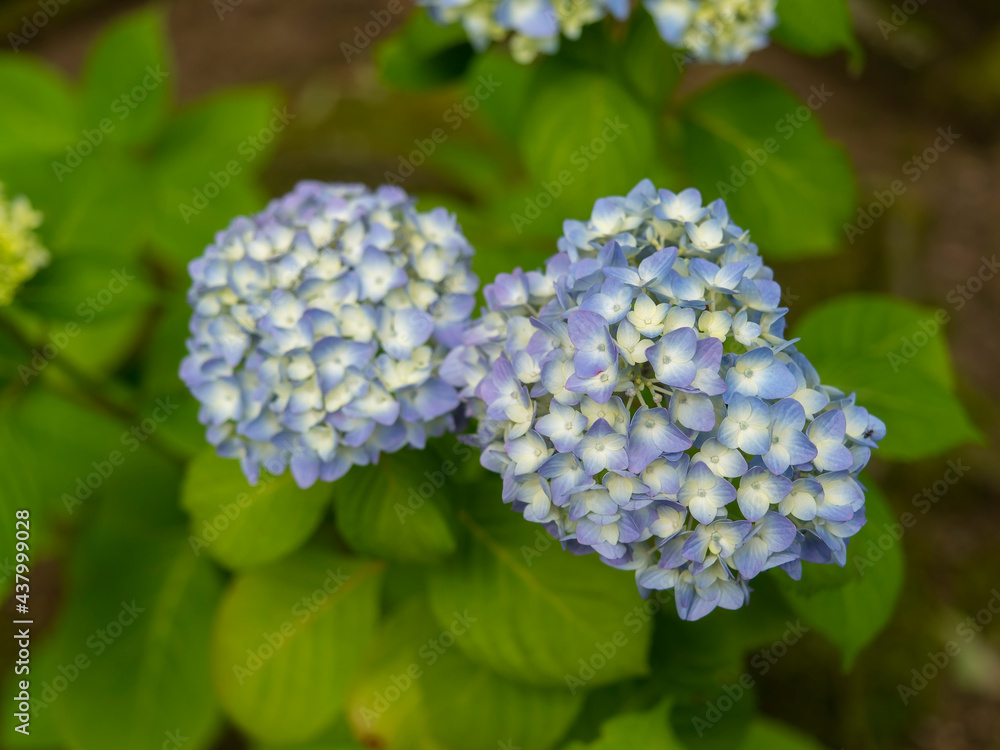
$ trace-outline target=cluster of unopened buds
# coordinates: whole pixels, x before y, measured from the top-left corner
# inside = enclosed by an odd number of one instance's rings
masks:
[[[531,62],[538,54],[552,54],[558,50],[561,36],[577,40],[585,26],[610,16],[620,21],[628,19],[633,10],[631,0],[422,0],[432,18],[440,24],[461,23],[474,47],[483,51],[490,43],[509,39],[513,58],[523,63]],[[770,30],[778,23],[775,12],[776,0],[643,0],[644,7],[651,15],[662,38],[694,62],[741,63],[752,52],[768,45]]]
[[[865,523],[864,489],[858,478],[886,428],[847,394],[824,384],[805,356],[786,337],[780,288],[745,231],[732,223],[721,199],[704,207],[699,192],[658,190],[647,179],[625,196],[598,199],[589,222],[570,221],[544,269],[501,274],[483,289],[487,309],[472,319],[477,281],[468,268],[472,249],[447,211],[417,212],[401,189],[303,183],[255,217],[238,219],[191,266],[194,315],[182,375],[200,402],[209,439],[221,455],[238,458],[252,483],[262,468],[277,475],[289,466],[300,486],[339,478],[350,467],[457,428],[474,416],[482,466],[503,476],[502,499],[577,554],[596,553],[607,565],[634,571],[640,591],[673,589],[680,617],[696,620],[717,607],[736,609],[748,601],[750,579],[775,566],[798,579],[803,562],[845,564],[847,542]]]

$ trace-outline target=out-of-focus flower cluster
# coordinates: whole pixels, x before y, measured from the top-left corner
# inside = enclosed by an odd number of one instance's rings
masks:
[[[8,201],[5,196],[4,186],[0,182],[0,306],[7,305],[12,302],[18,288],[49,261],[49,253],[43,247],[34,231],[40,226],[43,218],[41,213],[33,209],[28,199],[20,195]]]
[[[748,601],[748,582],[763,570],[779,566],[798,579],[802,561],[845,564],[847,540],[865,524],[864,489],[857,478],[886,429],[846,394],[823,384],[806,358],[785,337],[780,288],[746,232],[732,223],[721,199],[705,207],[697,190],[658,191],[647,179],[625,196],[598,199],[589,222],[567,221],[558,251],[540,271],[504,273],[483,289],[489,308],[445,360],[440,372],[478,411],[483,466],[503,475],[503,499],[579,554],[596,551],[606,564],[635,571],[640,591],[674,589],[680,617],[697,620],[718,606],[734,610]]]
[[[578,39],[583,27],[610,15],[619,20],[626,20],[632,12],[632,0],[422,0],[434,20],[441,24],[461,23],[474,47],[481,52],[492,42],[501,41],[509,36],[512,56],[519,62],[529,63],[539,54],[552,54],[558,50],[561,36]],[[775,0],[643,0],[644,5],[653,18],[660,34],[666,42],[682,50],[694,61],[729,63],[740,63],[752,52],[768,45],[768,32],[776,25]]]
[[[775,9],[778,0],[644,0],[644,5],[652,16],[663,39],[673,46],[683,50],[694,61],[734,64],[743,61],[753,52],[769,45],[769,32],[778,24]]]
[[[361,185],[303,182],[255,216],[238,218],[188,267],[193,281],[188,297],[194,310],[181,377],[201,404],[199,418],[220,455],[239,459],[249,481],[256,484],[261,468],[278,475],[290,467],[299,486],[338,479],[352,464],[367,464],[406,445],[422,447],[426,438],[455,429],[453,414],[460,403],[456,389],[438,377],[438,367],[451,347],[460,343],[474,307],[478,281],[468,266],[473,251],[453,216],[443,209],[418,213],[403,189],[384,185],[373,192]]]

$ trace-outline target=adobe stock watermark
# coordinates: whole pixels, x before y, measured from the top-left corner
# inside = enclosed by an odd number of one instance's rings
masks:
[[[902,366],[909,363],[931,340],[943,330],[943,326],[952,319],[946,308],[939,308],[932,317],[917,322],[919,329],[911,334],[901,337],[898,349],[888,352],[887,357],[894,373],[898,373]],[[975,295],[982,290],[987,282],[992,281],[1000,270],[1000,264],[995,253],[989,258],[981,256],[981,263],[977,270],[963,282],[955,286],[947,293],[946,298],[956,312],[962,310]]]
[[[984,629],[992,623],[996,615],[1000,613],[1000,592],[995,588],[990,591],[992,598],[972,616],[968,616],[955,627],[955,639],[946,642],[942,651],[928,652],[926,662],[919,667],[915,667],[911,670],[909,683],[897,683],[897,692],[903,704],[906,705],[923,690],[962,652],[963,646],[971,643]]]
[[[870,540],[866,549],[860,554],[856,552],[852,556],[852,561],[859,576],[864,576],[868,570],[881,560],[887,552],[902,540],[906,533],[916,525],[920,518],[928,513],[971,469],[959,459],[955,461],[949,460],[942,477],[912,497],[911,503],[917,514],[909,511],[903,512],[895,522],[887,522],[883,524],[883,533],[876,539]]]
[[[351,62],[353,57],[361,56],[363,52],[390,24],[393,18],[403,12],[404,8],[401,0],[389,0],[384,9],[370,11],[371,20],[366,22],[363,26],[354,26],[353,46],[347,42],[341,42],[340,49],[347,63]]]
[[[851,244],[871,228],[886,211],[894,205],[897,199],[907,193],[911,185],[919,181],[939,159],[941,155],[947,152],[962,135],[952,132],[952,126],[937,129],[938,134],[933,143],[918,154],[913,156],[902,165],[903,175],[909,177],[909,185],[901,179],[894,180],[887,190],[876,190],[873,194],[873,200],[866,206],[859,207],[856,222],[843,224],[843,229],[848,240]]]
[[[570,154],[568,166],[575,168],[575,172],[568,168],[561,170],[552,181],[543,180],[539,185],[540,190],[536,194],[525,199],[523,213],[511,213],[510,218],[518,234],[522,233],[524,228],[540,217],[543,211],[551,206],[556,198],[595,162],[606,151],[609,144],[617,140],[629,126],[621,121],[619,116],[604,119],[604,127],[599,135],[586,144],[580,146]]]
[[[460,614],[456,611],[452,613],[453,619],[447,628],[420,646],[417,653],[419,660],[412,662],[398,673],[390,674],[387,685],[383,688],[373,691],[371,700],[356,710],[368,728],[398,702],[407,691],[425,674],[425,670],[433,666],[456,643],[458,638],[466,633],[471,625],[477,622],[478,618],[470,615],[467,609]]]
[[[405,503],[401,502],[394,503],[393,509],[400,524],[404,524],[409,517],[415,515],[450,479],[458,473],[458,468],[472,457],[473,453],[472,449],[460,442],[456,442],[451,448],[456,460],[445,460],[437,471],[425,471],[423,476],[428,480],[415,488],[410,486]]]
[[[229,186],[235,177],[242,173],[244,166],[254,161],[260,154],[297,115],[289,112],[284,106],[280,111],[276,108],[272,108],[272,117],[268,125],[241,141],[236,150],[239,159],[230,159],[219,171],[211,170],[207,176],[207,181],[204,185],[192,189],[190,203],[184,202],[178,204],[178,211],[186,224],[208,207],[209,203],[220,195],[223,190]]]
[[[19,364],[18,373],[24,385],[28,384],[31,379],[40,375],[53,360],[57,358],[82,331],[81,325],[73,320],[64,325],[61,331],[49,332],[45,343],[32,349],[28,364]],[[89,296],[76,307],[75,312],[85,326],[94,321],[98,315],[111,305],[116,296],[124,291],[135,278],[125,267],[120,270],[113,270],[106,285],[91,296]]]
[[[19,34],[15,32],[9,32],[7,37],[13,51],[19,53],[20,47],[28,44],[30,40],[34,39],[42,28],[46,26],[50,20],[56,16],[63,6],[71,0],[40,0],[36,3],[38,9],[30,14],[26,14],[21,17],[22,24]]]
[[[888,20],[884,19],[880,19],[877,24],[878,28],[882,34],[884,40],[888,40],[891,35],[896,32],[909,21],[912,16],[925,4],[927,0],[904,0],[904,2],[897,4],[893,4],[891,7],[893,11]]]
[[[386,184],[401,185],[415,173],[416,169],[425,163],[449,137],[451,133],[459,129],[480,106],[486,100],[501,86],[502,82],[494,80],[493,74],[478,77],[476,86],[472,93],[460,101],[453,104],[442,114],[443,123],[449,126],[448,130],[442,127],[434,128],[427,138],[418,138],[413,140],[415,148],[407,154],[399,155],[396,172],[387,170],[383,173]]]
[[[160,66],[147,66],[145,75],[140,83],[111,102],[110,109],[112,114],[117,115],[117,120],[107,117],[101,119],[94,128],[85,128],[81,133],[81,139],[74,145],[67,146],[65,161],[53,161],[51,165],[58,182],[62,182],[65,177],[82,164],[84,159],[91,155],[97,147],[101,145],[106,137],[115,132],[119,123],[127,119],[131,114],[171,73],[161,70]]]
[[[242,664],[233,664],[232,670],[240,686],[259,671],[282,647],[324,607],[329,598],[350,580],[350,576],[344,574],[340,568],[336,570],[327,569],[324,581],[312,592],[304,596],[293,605],[290,611],[291,619],[284,620],[274,632],[262,632],[260,641],[257,646],[248,648],[246,658]]]
[[[817,87],[812,85],[807,102],[775,122],[774,129],[776,135],[766,139],[756,148],[747,148],[744,153],[749,157],[737,165],[732,165],[728,182],[717,181],[716,188],[720,197],[724,198],[735,193],[747,183],[769,160],[772,156],[780,151],[784,142],[791,140],[813,117],[815,113],[834,96],[834,92],[828,90],[824,83]]]
[[[89,499],[118,468],[124,464],[129,454],[135,453],[164,422],[179,409],[179,405],[171,402],[171,396],[157,399],[150,415],[121,434],[120,442],[126,452],[117,449],[110,451],[105,459],[92,462],[93,472],[77,477],[75,487],[72,493],[62,493],[61,499],[68,514],[73,515],[76,507],[83,505],[85,500]]]

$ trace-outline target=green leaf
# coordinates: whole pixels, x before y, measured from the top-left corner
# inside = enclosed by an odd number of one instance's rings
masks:
[[[426,13],[418,9],[408,19],[398,32],[378,45],[374,52],[375,61],[382,79],[391,86],[401,89],[418,91],[436,87],[461,78],[475,54],[460,23],[442,26],[433,22]],[[358,44],[348,51],[346,42],[340,46],[346,57],[360,53]]]
[[[780,22],[771,34],[775,40],[797,51],[812,55],[825,55],[844,48],[849,54],[853,67],[859,67],[863,57],[862,49],[854,34],[851,16],[846,0],[779,0],[776,11]]]
[[[426,669],[425,700],[432,733],[450,750],[478,750],[492,747],[499,739],[511,747],[524,747],[541,750],[553,747],[566,732],[582,706],[583,694],[579,691],[572,693],[563,686],[556,688],[533,687],[513,682],[498,675],[487,667],[474,663],[454,648],[442,654],[438,663]]]
[[[651,115],[615,81],[598,74],[568,68],[556,61],[544,61],[548,64],[541,71],[521,128],[520,149],[532,181],[523,198],[537,205],[537,211],[522,206],[518,218],[510,217],[519,231],[528,224],[533,231],[559,235],[564,218],[589,218],[594,201],[602,196],[623,194],[645,177],[657,177],[657,146]]]
[[[138,747],[160,747],[167,739],[166,732],[180,728],[191,748],[207,748],[219,724],[218,706],[212,695],[208,666],[211,615],[221,590],[218,574],[206,560],[192,556],[180,526],[133,536],[96,532],[74,555],[75,574],[62,642],[61,664],[78,667],[79,675],[52,704],[62,733],[70,746],[79,750],[132,750]]]
[[[679,750],[684,747],[675,736],[668,724],[667,717],[670,707],[670,701],[663,701],[647,712],[624,713],[611,719],[603,725],[600,737],[591,743],[575,742],[565,746],[563,750],[634,750],[637,746],[647,750]]]
[[[66,521],[91,499],[94,493],[115,470],[112,459],[117,463],[129,454],[121,440],[124,429],[121,424],[70,401],[38,388],[32,388],[15,403],[0,407],[0,529],[4,539],[14,539],[14,510],[25,508],[31,511],[32,549],[37,553],[45,551],[51,540],[54,521]]]
[[[375,630],[382,564],[337,555],[317,549],[306,549],[290,558],[243,573],[231,584],[216,615],[211,661],[216,690],[228,715],[245,731],[258,740],[276,743],[304,742],[317,737],[333,722],[344,700],[360,659]]]
[[[256,184],[256,176],[266,163],[284,131],[296,115],[280,108],[280,97],[270,88],[248,88],[217,95],[186,110],[169,123],[155,149],[152,168],[154,187],[152,231],[154,240],[178,266],[197,256],[219,231],[229,224],[233,217],[250,213],[262,207],[266,198]]]
[[[835,300],[811,310],[793,331],[802,339],[797,345],[817,369],[824,383],[857,394],[857,402],[886,423],[887,434],[878,451],[879,457],[907,461],[931,456],[967,442],[979,442],[982,438],[953,392],[953,370],[941,322],[946,319],[933,310],[881,295],[855,295]]]
[[[457,613],[467,613],[477,621],[457,643],[464,653],[505,677],[538,685],[580,688],[586,685],[598,685],[646,673],[651,627],[635,633],[625,623],[640,601],[631,576],[603,565],[595,556],[577,556],[565,551],[539,526],[527,522],[496,499],[501,491],[492,480],[468,488],[464,494],[470,499],[458,513],[459,520],[468,530],[470,539],[465,552],[450,561],[447,567],[430,575],[431,606],[443,628],[453,621]]]
[[[442,633],[423,599],[411,596],[395,609],[382,626],[366,652],[349,693],[347,704],[348,722],[360,745],[395,750],[415,750],[428,748],[433,745],[428,733],[427,714],[424,704],[427,694],[426,675],[439,668],[440,648],[432,648]]]
[[[280,93],[269,87],[248,87],[227,90],[195,103],[173,117],[165,129],[154,150],[154,159],[160,167],[168,165],[178,173],[184,173],[188,180],[207,177],[209,170],[224,170],[229,159],[236,159],[250,174],[260,171],[274,142],[264,143],[257,137],[262,130],[271,130],[277,133],[287,120],[292,121],[296,115],[281,108]],[[262,148],[255,146],[251,138]]]
[[[904,560],[900,542],[892,538],[886,528],[896,520],[880,491],[867,481],[868,492],[866,501],[867,523],[851,541],[847,554],[847,564],[845,568],[804,563],[802,581],[796,582],[781,574],[778,578],[779,586],[792,609],[811,627],[834,643],[842,653],[844,670],[849,669],[860,651],[885,627],[892,615],[903,584]],[[883,537],[889,538],[891,545],[885,550]]]
[[[54,321],[75,323],[80,329],[95,321],[128,315],[134,316],[152,301],[153,293],[135,264],[123,264],[119,258],[95,252],[70,255],[40,270],[18,295],[19,304],[43,317]]]
[[[92,49],[83,76],[83,107],[86,127],[103,130],[109,142],[132,145],[145,142],[155,135],[164,122],[171,102],[172,74],[168,61],[164,16],[159,10],[144,10],[127,16],[108,27]]]
[[[769,718],[762,717],[753,721],[740,750],[822,750],[822,745],[812,738]]]
[[[625,81],[644,103],[656,110],[661,108],[675,89],[680,79],[683,67],[674,56],[680,54],[664,42],[648,12],[643,8],[637,8],[629,21],[628,36],[615,57]]]
[[[949,390],[954,388],[953,368],[947,342],[940,323],[934,320],[939,311],[882,294],[851,294],[837,297],[811,309],[795,327],[796,335],[803,338],[796,346],[806,354],[814,364],[847,360],[870,361],[883,361],[891,367],[893,363],[890,354],[908,361],[897,363],[897,370],[904,366],[921,371],[932,381]],[[915,334],[927,340],[921,348],[915,348],[911,356],[904,356],[905,339],[912,339]],[[933,333],[925,337],[927,329]],[[921,323],[926,330],[921,334]]]
[[[26,55],[15,59],[8,55],[0,57],[0,89],[3,93],[4,104],[0,112],[0,161],[6,162],[8,158],[32,154],[47,156],[59,155],[69,142],[80,137],[77,106],[75,99],[62,77],[37,59]],[[3,178],[6,183],[10,178],[5,174]]]
[[[755,74],[739,74],[699,91],[683,103],[679,113],[679,138],[672,148],[680,154],[696,187],[701,190],[706,200],[725,199],[734,222],[749,229],[766,258],[787,258],[830,253],[841,246],[842,224],[850,218],[856,205],[856,190],[852,169],[845,151],[824,137],[813,110],[773,81]],[[818,88],[809,100],[818,107],[832,95]]]
[[[293,745],[265,743],[252,743],[252,750],[365,750],[365,748],[354,739],[343,717],[340,717],[331,729],[324,733],[322,737],[305,743],[298,743]]]
[[[459,459],[457,449],[454,456],[444,459],[431,451],[404,451],[381,456],[377,465],[354,467],[336,483],[335,494],[336,521],[338,529],[351,547],[362,554],[397,561],[430,562],[445,558],[456,550],[456,535],[451,496]],[[468,447],[454,444],[468,453]]]
[[[262,476],[256,487],[249,485],[237,460],[220,458],[208,447],[188,465],[181,497],[182,505],[192,516],[189,541],[194,554],[199,555],[203,550],[228,568],[241,569],[272,562],[298,549],[307,541],[321,521],[330,499],[331,487],[330,483],[320,482],[305,490],[298,488],[289,472],[278,477]]]
[[[481,97],[477,112],[479,116],[484,118],[511,141],[515,141],[522,131],[524,112],[529,100],[528,95],[538,67],[518,64],[510,56],[509,51],[499,48],[494,48],[475,57],[466,75],[466,88],[473,93],[485,78],[496,90],[487,97]]]

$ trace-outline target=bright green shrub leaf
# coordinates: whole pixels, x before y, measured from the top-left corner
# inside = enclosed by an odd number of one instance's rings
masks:
[[[850,162],[843,149],[825,138],[812,109],[776,83],[756,74],[734,75],[709,88],[702,89],[684,102],[679,112],[680,138],[674,146],[706,201],[724,198],[734,221],[748,230],[767,258],[787,258],[828,253],[841,246],[842,224],[850,218],[856,205],[856,188]],[[818,87],[807,101],[818,109],[836,93]]]
[[[953,380],[952,367],[941,323],[945,318],[932,310],[883,296],[873,295],[856,295],[838,299],[814,309],[793,329],[802,339],[797,345],[816,367],[824,383],[857,394],[857,402],[886,423],[887,433],[876,455],[884,458],[907,461],[931,456],[967,442],[980,440],[981,436],[962,405],[951,391]]]
[[[0,112],[0,161],[6,163],[7,158],[36,153],[45,156],[60,156],[67,145],[81,137],[76,100],[61,76],[35,58],[25,55],[16,58],[6,55],[0,58],[0,90],[5,98]],[[51,179],[51,166],[44,174]],[[2,179],[6,182],[11,178],[5,174]]]
[[[774,39],[796,51],[814,55],[825,55],[842,48],[849,53],[853,64],[858,65],[862,58],[862,50],[854,34],[850,12],[846,0],[779,0],[777,8],[779,23],[772,33]]]
[[[785,725],[767,718],[762,717],[757,719],[752,723],[744,741],[740,750],[822,750],[822,745],[815,740]]]
[[[257,486],[250,486],[236,460],[217,457],[213,449],[207,448],[188,465],[181,500],[183,506],[192,515],[190,543],[193,554],[199,555],[203,550],[228,568],[241,569],[275,561],[296,550],[307,541],[321,521],[330,499],[331,484],[319,481],[307,490],[299,489],[289,472],[278,477],[262,476]]]
[[[133,145],[150,139],[163,124],[171,103],[174,73],[168,59],[164,16],[159,10],[144,10],[121,18],[105,31],[91,50],[83,77],[83,114],[85,127],[102,131],[109,142]]]
[[[511,217],[519,231],[530,225],[531,230],[559,235],[565,218],[588,219],[595,200],[607,195],[623,195],[645,177],[657,178],[657,147],[651,115],[615,81],[598,74],[567,68],[556,61],[545,61],[550,65],[541,71],[524,117],[519,146],[532,183],[527,188],[517,217]],[[538,210],[532,209],[526,201],[530,201]]]
[[[845,669],[850,668],[859,652],[873,640],[889,621],[903,584],[904,564],[901,542],[892,538],[887,527],[897,521],[880,491],[869,482],[866,500],[867,523],[851,541],[847,551],[847,564],[844,568],[804,563],[802,580],[797,582],[787,578],[783,573],[778,576],[779,585],[789,605],[812,628],[826,637],[841,650]],[[892,543],[886,550],[883,537],[890,539]]]
[[[336,719],[360,659],[376,626],[382,564],[341,556],[316,549],[307,549],[294,556],[239,575],[230,586],[216,615],[211,658],[215,688],[229,717],[255,739],[276,743],[304,742],[317,737]]]
[[[903,366],[921,371],[944,388],[950,390],[954,387],[953,368],[946,338],[940,323],[934,321],[938,311],[903,300],[880,294],[852,294],[839,296],[811,309],[796,325],[795,334],[803,339],[795,345],[808,356],[812,362],[863,361],[883,361],[897,373]],[[921,347],[906,348],[906,339],[912,340],[915,333],[921,338],[921,324],[933,334],[923,338],[927,342]]]
[[[455,24],[440,26],[432,21],[426,12],[419,9],[411,14],[400,30],[376,46],[374,56],[381,78],[391,86],[401,89],[417,91],[435,87],[459,79],[465,72],[475,54],[461,25]],[[349,51],[342,44],[342,49],[349,62],[355,55],[361,55],[360,51]]]
[[[675,736],[668,723],[670,701],[664,701],[649,711],[621,714],[609,720],[603,725],[600,737],[590,743],[574,742],[564,747],[564,750],[633,750],[638,747],[648,750],[679,750],[684,747]]]
[[[335,516],[338,529],[351,547],[362,554],[397,561],[428,562],[445,558],[456,549],[456,541],[451,496],[454,491],[454,477],[458,470],[457,460],[443,459],[431,451],[404,450],[396,453],[381,456],[377,465],[355,466],[335,484]]]
[[[208,665],[211,616],[222,588],[217,573],[206,559],[193,557],[180,526],[132,536],[96,532],[79,548],[72,569],[75,573],[62,641],[61,663],[79,668],[79,677],[56,697],[52,708],[68,745],[79,750],[133,750],[140,747],[160,747],[167,739],[166,731],[181,730],[191,748],[207,748],[219,724],[219,712],[212,694]]]
[[[500,738],[512,747],[526,747],[541,750],[553,747],[566,732],[582,706],[583,694],[579,691],[573,694],[563,686],[550,688],[533,687],[507,680],[487,667],[474,663],[455,649],[450,649],[443,654],[437,664],[425,671],[425,701],[432,732],[450,750],[478,750],[490,747]]]
[[[633,635],[624,620],[640,602],[631,577],[602,564],[595,556],[576,556],[564,550],[539,526],[529,523],[498,500],[501,491],[496,482],[487,481],[465,489],[469,500],[459,512],[459,521],[468,531],[469,547],[430,577],[430,603],[443,628],[461,613],[477,619],[457,642],[464,653],[505,677],[538,685],[580,688],[646,674],[651,627]],[[592,671],[588,663],[605,664]]]

